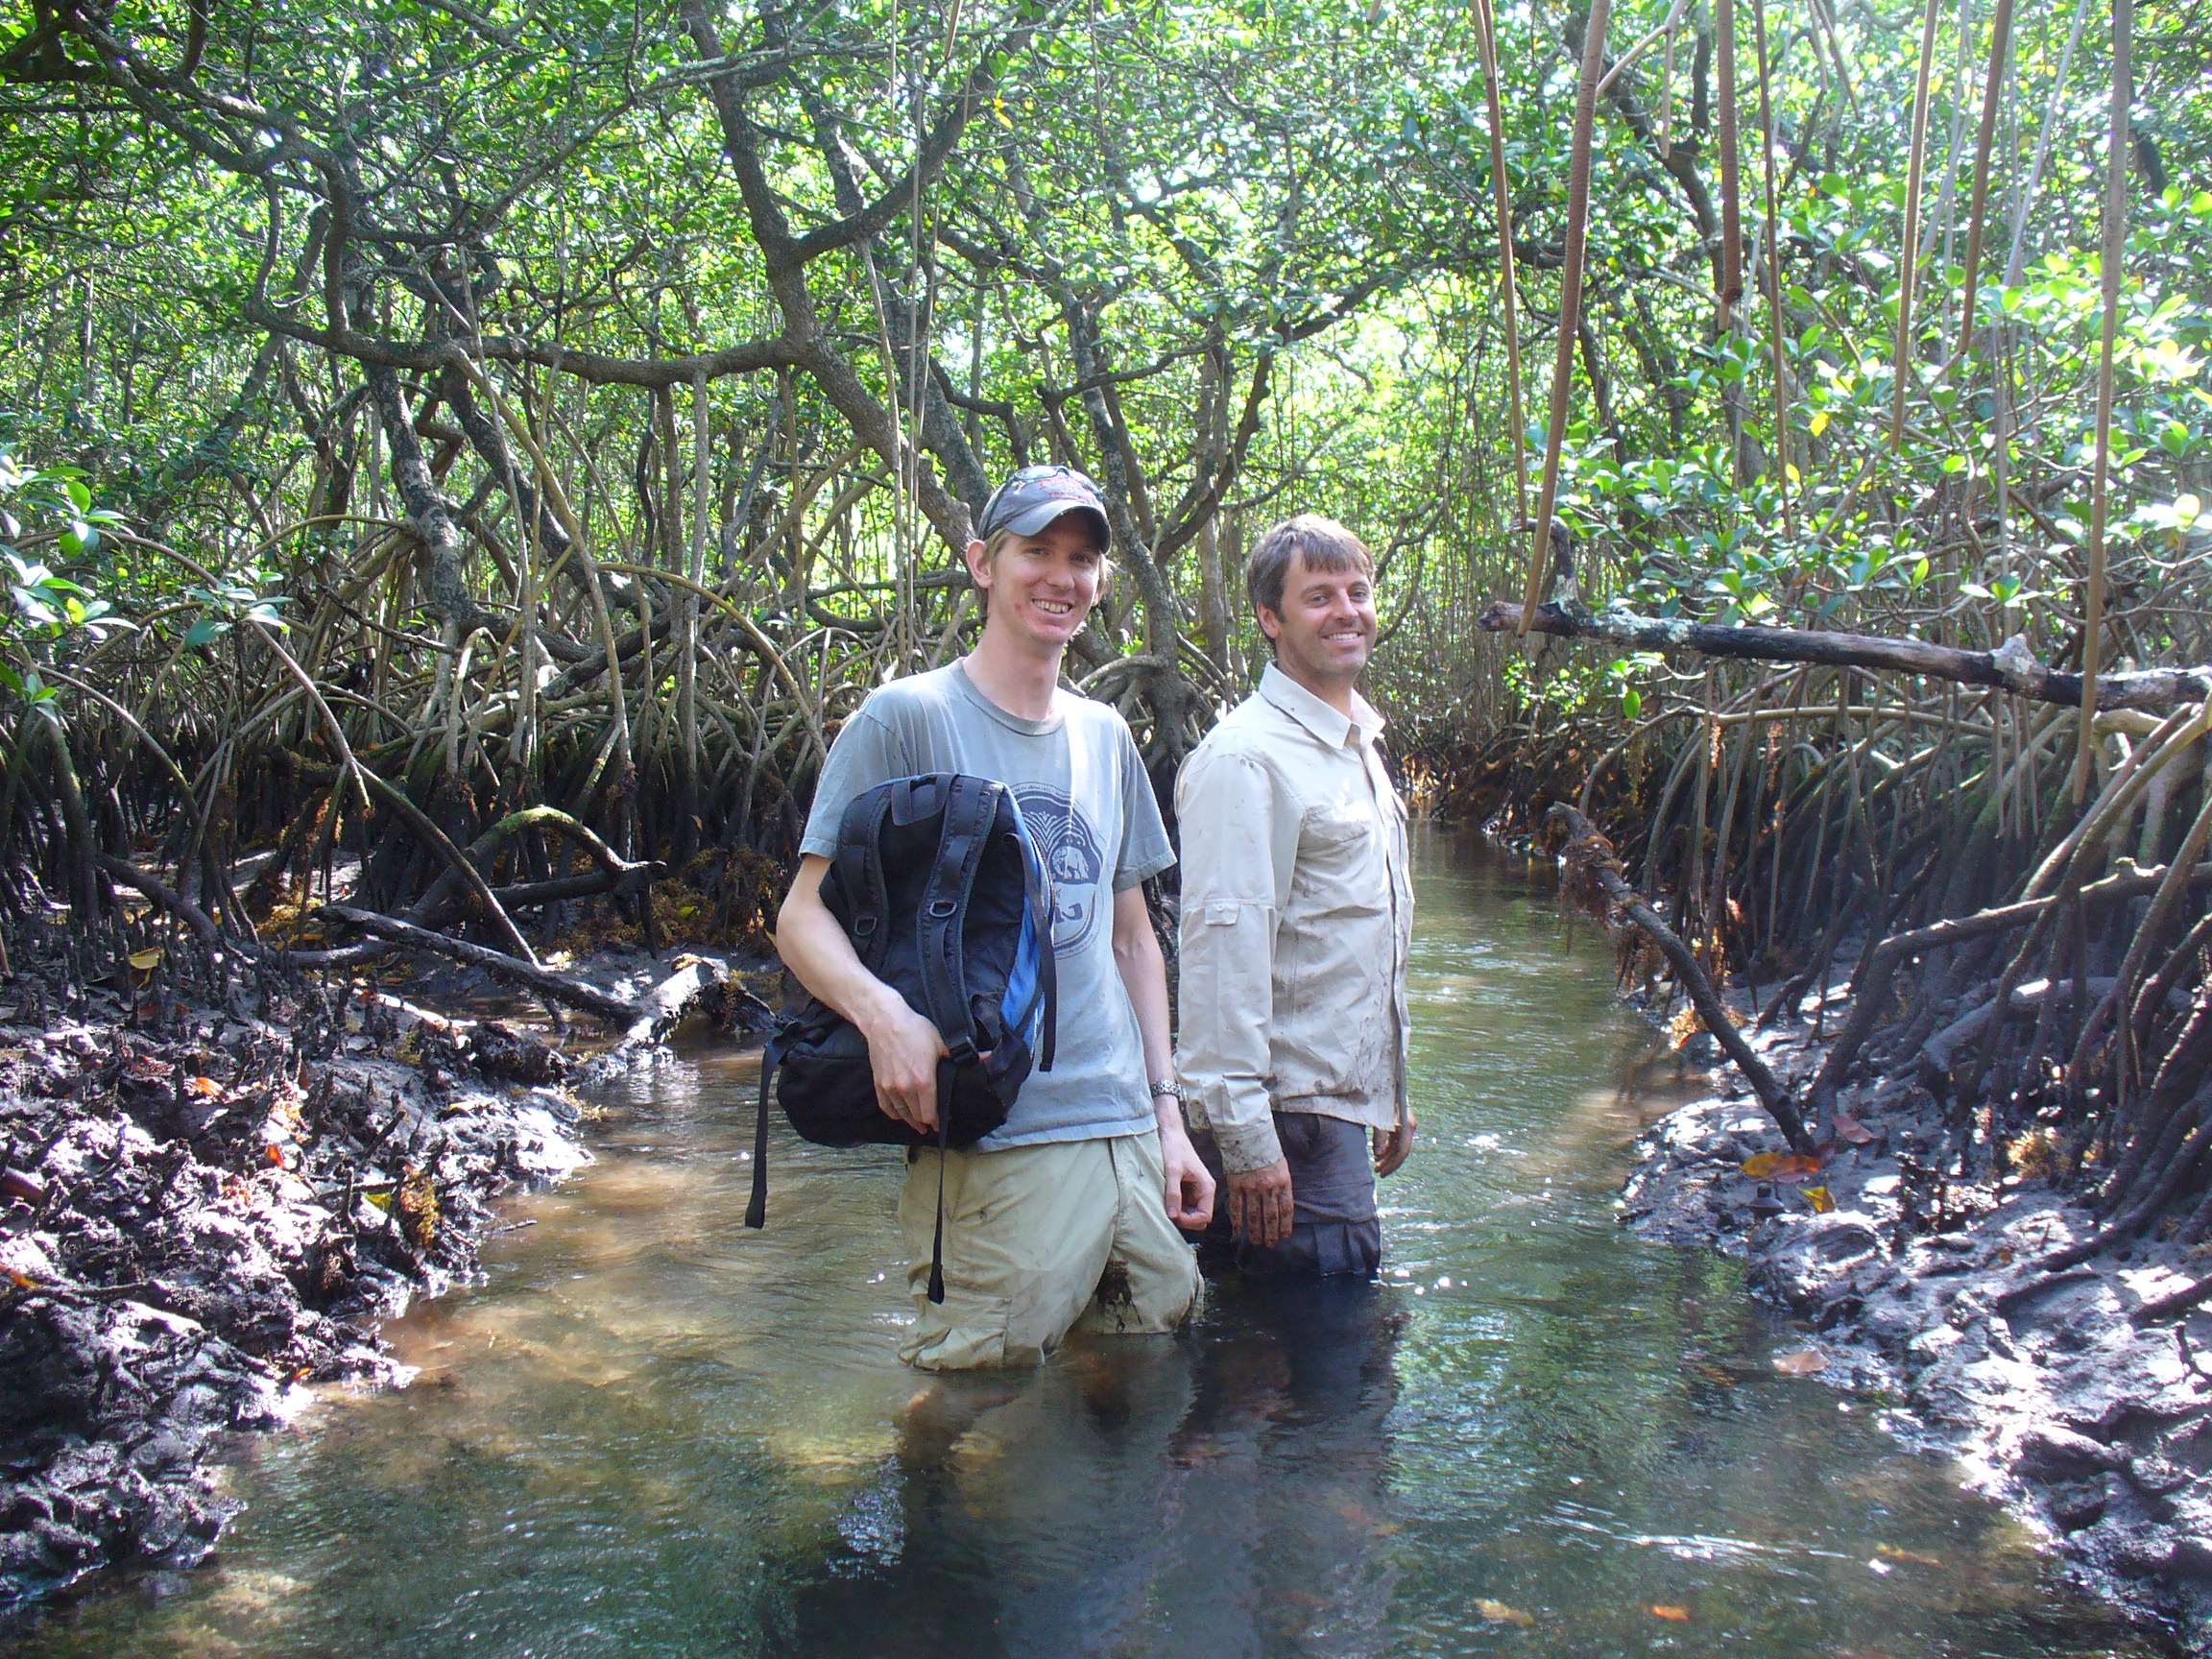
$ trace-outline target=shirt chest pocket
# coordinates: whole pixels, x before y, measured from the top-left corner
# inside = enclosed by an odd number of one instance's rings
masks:
[[[1309,814],[1301,824],[1294,885],[1297,908],[1311,914],[1374,913],[1387,907],[1387,876],[1379,854],[1382,828],[1369,811],[1327,808]]]

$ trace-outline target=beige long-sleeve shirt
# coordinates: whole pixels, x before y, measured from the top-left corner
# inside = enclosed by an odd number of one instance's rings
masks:
[[[1192,1119],[1211,1130],[1230,1173],[1264,1168],[1282,1157],[1272,1112],[1317,1114],[1387,1129],[1404,1120],[1408,1036],[1406,974],[1412,918],[1406,815],[1375,746],[1383,721],[1357,693],[1349,719],[1270,664],[1256,693],[1226,716],[1188,758],[1175,791],[1182,836],[1178,1072]]]

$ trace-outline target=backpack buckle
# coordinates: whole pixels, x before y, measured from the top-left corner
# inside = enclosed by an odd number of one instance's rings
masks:
[[[874,935],[878,924],[878,918],[873,913],[863,913],[853,920],[853,932],[860,938],[866,938]]]
[[[927,907],[927,914],[934,919],[947,919],[954,915],[958,908],[958,902],[948,899],[938,899],[930,902]]]
[[[949,1057],[955,1066],[963,1065],[978,1059],[978,1052],[967,1036],[960,1036],[948,1043]]]

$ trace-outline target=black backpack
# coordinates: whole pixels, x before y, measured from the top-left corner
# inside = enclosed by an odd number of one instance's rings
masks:
[[[841,1147],[872,1143],[966,1148],[1003,1124],[1031,1069],[1052,1067],[1057,1008],[1050,879],[1010,788],[966,774],[943,773],[893,780],[855,796],[842,815],[836,854],[820,888],[825,905],[844,928],[863,965],[935,1024],[950,1054],[938,1064],[938,1129],[926,1135],[885,1114],[878,1104],[864,1035],[839,1014],[813,998],[779,1022],[763,1052],[748,1228],[765,1225],[770,1086],[794,1130],[808,1142]],[[943,1302],[941,1167],[938,1216],[928,1294]]]

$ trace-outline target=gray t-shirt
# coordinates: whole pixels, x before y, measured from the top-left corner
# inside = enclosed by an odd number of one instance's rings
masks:
[[[962,772],[1011,785],[1053,881],[1058,1009],[1056,1064],[1025,1080],[1006,1125],[977,1143],[982,1150],[1141,1133],[1155,1126],[1139,1025],[1112,954],[1113,898],[1175,862],[1133,734],[1115,709],[1061,688],[1046,720],[1025,720],[992,704],[957,663],[897,681],[875,690],[839,732],[820,779],[801,847],[804,854],[834,858],[843,810],[855,796],[888,780],[936,772]]]

